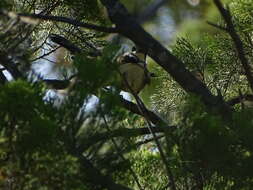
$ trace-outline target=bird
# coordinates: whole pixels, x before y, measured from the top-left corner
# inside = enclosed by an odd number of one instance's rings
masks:
[[[133,47],[133,48],[131,52],[127,52],[117,58],[117,62],[119,70],[119,72],[122,76],[121,89],[127,92],[138,94],[142,91],[145,86],[151,82],[151,77],[155,77],[155,74],[148,71],[147,67],[146,56],[146,52],[142,49]]]

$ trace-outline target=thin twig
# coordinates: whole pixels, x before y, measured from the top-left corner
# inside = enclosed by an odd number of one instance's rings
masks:
[[[84,27],[85,28],[94,30],[107,33],[116,33],[118,32],[117,28],[110,27],[112,28],[100,26],[92,24],[81,22],[77,20],[61,16],[45,15],[33,14],[21,13],[17,15],[24,17],[28,17],[36,19],[44,20],[48,20],[57,22],[61,22],[70,24],[74,26],[80,27]]]
[[[252,38],[248,32],[244,32],[244,34],[248,43],[249,43],[251,47],[249,48],[253,48],[253,42]]]
[[[50,34],[49,38],[55,43],[65,48],[69,51],[74,54],[80,53],[82,50],[77,46],[70,41],[63,37],[59,35],[55,34]]]
[[[34,62],[47,56],[51,54],[56,51],[56,50],[60,48],[60,46],[58,46],[58,47],[50,51],[49,52],[42,55],[32,60],[30,60],[30,62]]]
[[[17,46],[18,48],[18,45],[25,41],[35,30],[37,27],[38,26],[39,26],[41,22],[37,22],[35,26],[28,25],[28,29],[29,29],[26,34],[25,37],[22,38],[18,40],[15,41],[17,41],[11,48],[10,47],[8,51],[11,51],[12,48],[14,50]],[[44,12],[47,14],[50,14],[53,9],[57,7],[59,2],[59,1],[55,3],[55,6],[54,6],[50,9],[49,10],[45,9],[41,11],[42,12],[37,15],[39,15]],[[15,20],[19,21],[21,20],[17,19]],[[21,35],[23,32],[24,31],[21,31]],[[18,36],[20,36],[19,34]]]
[[[62,2],[63,1],[59,0],[52,5],[43,10],[39,13],[40,15],[45,14],[45,15],[49,14],[56,8],[62,4]]]
[[[148,128],[153,137],[159,152],[161,156],[162,162],[163,162],[166,169],[167,175],[169,179],[169,183],[172,189],[172,190],[176,190],[176,187],[174,177],[170,168],[169,167],[168,162],[166,158],[161,145],[157,137],[156,132],[155,134],[152,128],[153,128],[149,120],[148,121],[148,117],[145,112],[146,108],[144,104],[137,94],[135,93],[129,84],[125,76],[121,74],[122,77],[127,86],[127,87],[130,91],[134,97],[135,99],[140,112],[141,112],[145,119],[148,125]]]
[[[133,177],[135,182],[136,182],[137,185],[140,190],[144,190],[141,185],[139,181],[138,177],[134,171],[131,166],[129,166],[129,170]],[[115,138],[111,138],[112,143],[113,143],[116,150],[121,159],[125,162],[127,162],[127,161],[124,156],[121,152],[120,148],[119,147],[114,139]],[[109,133],[110,132],[111,132],[109,125],[105,117],[104,113],[102,113],[102,117],[104,121],[106,127]]]
[[[134,146],[138,146],[137,147],[151,142],[155,140],[153,137],[152,138],[146,139],[147,140],[137,142]],[[160,139],[166,136],[162,135],[159,135],[161,136],[157,136],[157,139]]]
[[[240,95],[231,99],[226,102],[228,105],[233,106],[237,104],[242,102],[243,101],[247,101],[245,100],[253,102],[253,96],[252,94],[248,94],[242,95],[244,94],[238,94]]]
[[[56,64],[56,62],[44,57],[42,58],[40,58],[54,64]]]
[[[83,141],[81,138],[80,142],[83,142],[78,145],[78,149],[82,150],[86,150],[87,149],[91,146],[94,145],[94,142],[98,143],[96,142],[104,141],[107,139],[113,138],[116,137],[137,137],[142,135],[146,135],[150,134],[150,129],[146,127],[142,128],[131,128],[133,129],[126,128],[122,128],[112,131],[114,132],[108,133],[109,132],[103,133],[98,133],[89,137],[89,138]],[[151,129],[153,132],[154,133],[165,133],[163,132],[167,129],[164,127],[151,127]]]
[[[229,9],[225,9],[222,4],[220,0],[213,0],[220,13],[225,21],[227,25],[227,31],[232,39],[235,45],[238,55],[239,58],[244,69],[245,73],[246,76],[252,90],[253,90],[253,78],[252,69],[246,57],[243,43],[236,31],[234,25],[232,21],[232,17],[230,13]]]
[[[209,21],[207,21],[207,25],[208,23],[209,25],[221,30],[228,32],[228,29],[225,27],[219,25],[211,22]]]
[[[143,113],[145,113],[146,119],[147,119],[152,122],[152,123],[156,125],[157,124],[161,124],[165,123],[164,119],[163,119],[160,117],[155,113],[151,111],[146,108],[141,112],[140,111],[137,104],[134,103],[125,99],[122,97],[120,97],[120,101],[122,106],[133,113],[140,115],[144,117]]]
[[[243,95],[241,89],[239,89],[239,93],[241,105],[242,110],[246,109],[245,108],[245,105],[243,99]]]
[[[151,142],[155,140],[154,139],[153,137],[142,141],[140,141],[133,145],[125,149],[120,151],[121,154],[124,154],[125,152],[129,152],[129,151],[137,148],[140,147],[140,146]],[[156,138],[159,139],[166,137],[164,135],[160,135]]]

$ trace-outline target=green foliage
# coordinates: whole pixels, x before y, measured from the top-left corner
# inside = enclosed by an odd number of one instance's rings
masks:
[[[36,86],[22,80],[18,80],[7,84],[1,87],[0,99],[1,119],[0,127],[1,131],[0,135],[1,159],[1,174],[5,173],[5,177],[0,179],[1,187],[8,185],[6,181],[9,180],[13,180],[13,188],[20,189],[20,185],[22,184],[22,189],[47,189],[58,188],[63,186],[75,189],[79,189],[80,185],[80,175],[78,172],[76,159],[63,152],[62,145],[58,144],[60,135],[61,133],[55,114],[57,110],[50,105],[45,103],[42,98],[43,94],[39,85]],[[64,169],[67,164],[68,166],[68,172]],[[68,179],[75,179],[75,181]]]
[[[241,64],[237,57],[237,54],[233,44],[230,38],[227,34],[211,35],[206,34],[195,44],[184,38],[179,39],[172,50],[175,55],[180,58],[189,70],[194,74],[198,71],[204,79],[203,81],[214,94],[221,93],[226,100],[237,95],[240,89],[244,94],[250,91],[246,78],[243,74],[243,69],[237,66]],[[183,104],[185,98],[185,94],[173,80],[172,78],[168,76],[163,70],[164,76],[162,75],[161,85],[158,85],[156,93],[152,96],[152,100],[161,113],[167,113],[166,116],[170,119],[177,121],[175,115]]]
[[[0,9],[6,8],[10,8],[13,2],[9,0],[2,0],[0,3]]]
[[[215,115],[211,115],[206,112],[205,108],[197,98],[190,98],[184,107],[185,114],[181,124],[179,126],[171,135],[172,140],[170,146],[175,147],[170,149],[170,155],[174,157],[175,161],[173,161],[175,178],[178,179],[182,179],[182,181],[179,185],[190,183],[194,186],[203,183],[204,187],[216,189],[235,189],[240,187],[242,189],[249,189],[252,185],[252,150],[252,140],[251,136],[253,127],[252,118],[252,110],[245,110],[241,112],[235,112],[233,122],[229,125],[223,121],[222,117]]]
[[[4,118],[20,120],[20,119],[29,120],[32,118],[36,116],[36,112],[38,108],[42,105],[43,105],[42,96],[41,92],[37,89],[32,87],[32,85],[26,82],[19,80],[0,87],[1,89],[0,97],[0,102],[1,110],[5,110],[5,112],[1,112],[1,118]],[[31,110],[31,112],[25,113],[24,110]]]
[[[103,56],[95,58],[88,57],[87,55],[81,55],[75,56],[74,63],[74,64],[77,68],[79,72],[79,74],[84,86],[88,93],[98,93],[94,91],[110,85],[115,85],[116,84],[118,75],[117,74],[117,68],[115,62],[113,62],[116,51],[117,51],[118,47],[106,47],[103,51]],[[115,84],[111,83],[115,81]]]
[[[156,93],[152,96],[153,106],[170,121],[178,127],[170,136],[170,148],[167,154],[171,157],[174,168],[173,172],[178,182],[178,186],[184,188],[190,186],[196,188],[201,186],[205,189],[250,189],[252,185],[252,181],[253,177],[251,172],[253,168],[252,161],[252,109],[242,102],[242,105],[236,105],[236,111],[233,112],[233,118],[231,122],[227,123],[218,115],[212,115],[208,113],[198,97],[193,97],[185,94],[165,72],[161,71],[162,75],[161,83],[158,87]],[[209,89],[215,94],[222,95],[225,100],[251,92],[233,42],[227,33],[220,31],[214,35],[205,34],[197,41],[193,39],[192,41],[187,38],[182,38],[178,40],[172,51],[185,65],[191,72],[199,71],[204,77],[204,82]],[[250,39],[252,38],[251,10],[250,9],[252,1],[232,1],[229,5],[237,31],[243,41],[247,59],[252,61],[252,43]]]
[[[160,158],[159,154],[155,152],[151,152],[150,150],[139,150],[138,153],[132,151],[129,155],[130,162],[132,163],[132,168],[135,172],[139,180],[140,184],[148,190],[152,190],[155,189],[160,190],[165,188],[167,184],[167,178],[165,175],[164,167],[160,159]],[[120,182],[128,185],[134,187],[136,187],[134,179],[131,175],[130,171],[122,173],[120,172],[119,174],[115,175],[115,179]]]
[[[70,10],[72,10],[77,18],[81,18],[86,20],[90,20],[93,22],[105,22],[105,20],[102,16],[102,11],[97,0],[82,0],[84,1],[76,0],[64,0],[64,4],[66,4]]]
[[[58,189],[72,189],[76,190],[101,189],[100,173],[113,179],[116,183],[123,184],[133,189],[137,189],[136,180],[140,183],[143,189],[164,189],[169,188],[169,180],[163,163],[154,143],[144,142],[150,135],[140,138],[144,131],[137,130],[141,127],[146,128],[145,119],[126,112],[119,97],[120,85],[120,79],[115,59],[119,47],[106,45],[100,33],[74,27],[61,23],[42,22],[35,26],[18,22],[14,19],[3,17],[4,22],[0,22],[1,53],[0,58],[7,58],[9,64],[20,71],[24,76],[0,85],[0,188],[5,189],[12,180],[12,189],[39,189],[43,190]],[[175,127],[169,127],[159,140],[164,151],[178,189],[251,189],[253,184],[252,170],[253,166],[253,130],[252,109],[243,103],[232,110],[230,123],[219,115],[211,114],[203,104],[200,99],[183,91],[179,86],[162,68],[157,69],[159,83],[156,89],[156,94],[152,96],[152,106]],[[201,40],[192,42],[187,38],[180,38],[171,51],[194,75],[196,71],[203,75],[205,84],[214,94],[221,95],[226,101],[238,95],[249,93],[250,89],[242,68],[233,42],[227,33],[221,31],[214,34],[206,34],[202,36]],[[49,33],[59,33],[82,49],[83,53],[74,56],[74,62],[71,66],[61,67],[55,76],[65,76],[64,71],[78,74],[73,88],[61,92],[56,90],[47,91],[41,82],[27,82],[31,63],[31,59],[35,59],[41,54],[38,50],[45,47],[40,43],[47,38]],[[98,24],[107,24],[101,4],[95,0],[73,1],[65,0],[55,7],[55,2],[46,0],[16,1],[0,1],[0,8],[21,12],[50,11],[46,14],[60,15]],[[253,61],[252,44],[252,0],[232,0],[229,4],[236,28],[245,45],[246,58]],[[93,111],[88,112],[84,111],[92,94],[98,97],[99,101]],[[124,1],[133,11],[140,5],[151,1],[145,0],[140,2]],[[103,49],[101,56],[94,57],[90,56],[97,49]],[[62,99],[58,103],[56,98],[50,96],[48,92],[53,92]],[[36,76],[40,80],[44,80],[40,76]],[[94,166],[95,171],[90,172]],[[10,28],[9,23],[14,23]]]
[[[45,104],[42,99],[42,93],[39,88],[40,87],[35,87],[28,83],[20,80],[19,81],[13,82],[1,87],[0,100],[1,117],[2,119],[0,125],[6,136],[11,136],[8,138],[14,138],[12,143],[15,143],[16,149],[18,154],[26,153],[30,151],[32,152],[36,149],[46,149],[50,146],[54,139],[57,128],[57,126],[52,115],[53,110],[50,106]],[[16,137],[12,137],[13,134]]]
[[[123,0],[121,1],[123,5],[124,4],[130,12],[133,12],[133,14],[137,14],[139,13],[135,11],[141,11],[146,7],[142,6],[145,5],[151,2],[151,0],[141,0],[137,1],[131,0]]]
[[[233,0],[231,4],[230,5],[231,11],[235,21],[241,32],[251,32],[253,29],[252,24],[253,20],[252,22],[253,17],[252,13],[253,5],[252,6],[253,2],[252,0],[237,0],[239,1]]]

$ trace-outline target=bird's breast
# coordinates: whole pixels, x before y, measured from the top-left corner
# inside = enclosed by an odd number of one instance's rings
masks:
[[[123,80],[123,90],[130,92],[131,92],[132,89],[135,93],[139,93],[139,91],[143,89],[145,85],[145,81],[146,75],[144,67],[141,66],[136,64],[130,63],[124,63],[126,64],[122,64],[119,68],[120,73],[121,73],[129,85],[125,84],[124,79]],[[130,86],[131,90],[129,90],[128,85]]]

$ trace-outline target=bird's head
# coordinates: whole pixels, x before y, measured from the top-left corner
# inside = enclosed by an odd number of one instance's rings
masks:
[[[136,46],[135,48],[135,45],[132,49],[132,52],[142,61],[146,62],[146,58],[147,52],[146,54],[146,49],[140,48],[142,47]]]

